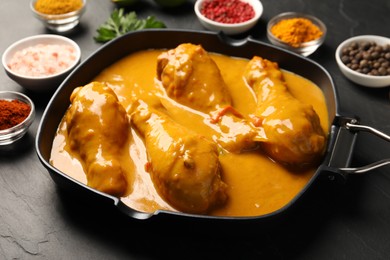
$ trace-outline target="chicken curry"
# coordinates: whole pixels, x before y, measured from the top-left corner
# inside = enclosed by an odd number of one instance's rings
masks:
[[[70,98],[71,104],[59,126],[52,147],[51,164],[68,175],[98,190],[118,197],[130,207],[140,211],[153,212],[159,209],[217,216],[257,216],[273,212],[288,204],[308,183],[325,151],[329,124],[326,104],[321,90],[310,81],[298,75],[280,69],[277,63],[255,56],[251,60],[209,53],[199,45],[182,44],[171,50],[146,50],[133,53],[105,69],[90,83],[75,89]]]

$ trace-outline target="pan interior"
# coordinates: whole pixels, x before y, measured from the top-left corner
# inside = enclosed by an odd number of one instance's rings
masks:
[[[325,106],[317,109],[322,111],[323,127],[327,131],[336,111],[332,80],[327,73],[318,65],[308,60],[253,41],[249,41],[242,45],[237,47],[232,46],[220,41],[216,35],[204,34],[194,34],[198,37],[193,38],[193,34],[175,32],[175,35],[180,35],[179,39],[174,42],[167,41],[164,47],[145,48],[136,44],[130,45],[129,42],[135,43],[134,38],[146,36],[137,34],[127,36],[106,46],[92,56],[75,71],[73,75],[65,81],[48,106],[39,135],[39,147],[44,162],[49,162],[53,148],[52,144],[59,124],[69,104],[69,101],[60,101],[64,96],[68,98],[75,87],[84,85],[94,80],[112,82],[112,76],[108,72],[124,65],[132,66],[126,63],[137,53],[150,49],[165,49],[172,48],[183,42],[191,42],[204,45],[205,49],[209,48],[211,52],[242,58],[249,58],[255,55],[263,56],[279,63],[280,67],[286,70],[286,77],[292,77],[296,74],[303,76],[321,89]],[[241,214],[227,210],[217,210],[212,214],[218,216],[260,216],[278,211],[290,204],[302,194],[318,173],[315,168],[303,173],[290,175],[289,179],[296,184],[294,192],[290,194],[289,198],[280,203],[262,211],[257,209],[267,203],[266,200],[258,203],[254,200],[249,203],[251,208]],[[153,205],[147,210],[136,204],[143,199],[132,197],[126,197],[121,200],[131,208],[141,211],[152,211],[163,209],[170,211],[176,211],[162,200],[155,191],[152,191]],[[222,164],[229,164],[232,160],[238,168],[229,168],[236,176],[239,171],[249,171],[254,168],[259,168],[257,160],[247,160],[242,157],[231,158],[227,156],[222,159]],[[70,182],[78,186],[82,182],[84,186],[86,181],[77,165],[70,171],[54,165],[54,174],[64,174],[71,177]],[[155,64],[147,62],[142,68],[148,68],[154,72]],[[296,90],[298,94],[302,93],[297,85]],[[160,36],[151,34],[147,34],[152,38]],[[266,190],[267,185],[263,185],[261,189]],[[251,182],[253,175],[246,181]],[[273,184],[267,186],[277,186],[277,182]],[[136,68],[134,67],[131,71],[135,72]],[[254,196],[250,194],[246,199]],[[283,167],[277,166],[279,168],[283,171]],[[246,109],[243,104],[241,109]],[[44,138],[49,143],[43,142]],[[214,59],[219,60],[218,55]],[[246,155],[249,157],[254,155]]]

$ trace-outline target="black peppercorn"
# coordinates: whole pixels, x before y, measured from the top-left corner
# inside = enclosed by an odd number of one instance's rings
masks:
[[[345,47],[341,51],[342,55],[341,58],[342,62],[348,67],[360,73],[363,73],[369,75],[377,75],[381,76],[390,75],[390,46],[389,44],[382,46],[374,42],[368,41],[364,41],[360,42],[356,42],[352,43]]]

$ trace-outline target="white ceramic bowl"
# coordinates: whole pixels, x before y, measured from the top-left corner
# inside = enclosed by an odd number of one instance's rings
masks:
[[[79,24],[79,20],[86,10],[87,0],[83,0],[83,5],[81,9],[72,12],[61,14],[53,14],[55,15],[41,13],[36,10],[34,6],[37,0],[32,0],[30,3],[30,7],[35,17],[41,21],[45,27],[57,33],[63,33],[73,29]]]
[[[20,40],[14,43],[8,47],[5,51],[2,56],[2,63],[6,73],[9,77],[18,83],[23,87],[29,90],[36,91],[52,91],[58,87],[59,85],[78,64],[81,59],[81,52],[79,46],[72,40],[68,38],[63,36],[46,34],[31,36]],[[69,67],[61,72],[47,76],[39,76],[35,77],[31,76],[28,76],[12,71],[9,66],[11,60],[16,52],[20,51],[32,46],[36,46],[37,44],[56,45],[65,45],[70,46],[74,49],[76,58],[73,62]]]
[[[10,101],[15,99],[25,103],[29,105],[31,109],[29,115],[20,123],[10,128],[0,130],[0,146],[8,145],[13,143],[23,137],[28,130],[28,129],[33,122],[35,118],[35,107],[31,99],[22,93],[10,91],[0,91],[0,100],[5,100]]]
[[[270,42],[275,45],[294,52],[300,54],[304,56],[308,56],[313,53],[321,46],[324,41],[326,37],[327,28],[323,22],[317,18],[311,15],[301,13],[293,12],[286,12],[275,16],[268,22],[267,27],[267,36]],[[322,36],[315,40],[302,43],[298,46],[294,47],[284,42],[272,34],[271,29],[275,24],[282,20],[287,19],[291,19],[294,18],[305,18],[311,21],[315,25],[322,31]]]
[[[200,22],[206,29],[219,32],[221,31],[227,35],[234,35],[246,32],[256,25],[261,16],[263,12],[263,7],[262,3],[258,0],[243,0],[241,1],[249,4],[253,7],[255,14],[253,18],[247,21],[239,23],[231,24],[216,22],[212,20],[205,17],[201,12],[201,7],[204,1],[208,0],[197,0],[194,6],[194,11]]]
[[[385,45],[390,44],[390,38],[374,35],[359,35],[361,36],[356,36],[348,39],[342,42],[337,48],[335,54],[335,58],[340,69],[343,74],[346,77],[357,84],[368,87],[377,88],[386,87],[390,86],[390,75],[384,76],[376,76],[364,74],[353,70],[344,64],[341,59],[341,54],[343,49],[353,43],[364,42],[374,42],[381,46]]]

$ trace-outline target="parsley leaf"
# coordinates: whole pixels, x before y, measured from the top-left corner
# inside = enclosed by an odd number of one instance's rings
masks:
[[[156,20],[154,16],[149,16],[145,19],[138,19],[136,13],[133,11],[125,15],[124,8],[114,10],[108,20],[97,29],[97,35],[94,37],[95,41],[104,43],[109,41],[128,32],[133,31],[151,28],[166,28],[165,24],[161,21]]]

